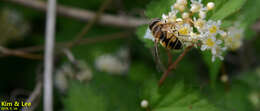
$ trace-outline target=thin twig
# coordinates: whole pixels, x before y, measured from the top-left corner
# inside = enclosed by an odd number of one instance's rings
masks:
[[[30,95],[28,99],[27,98],[26,102],[29,102],[33,104],[29,107],[23,107],[22,111],[34,111],[37,107],[38,106],[41,99],[42,91],[43,84],[42,81],[43,83],[42,78],[42,69],[41,71],[42,65],[40,65],[37,67],[36,74],[36,84],[33,91]]]
[[[33,91],[30,96],[26,102],[30,102],[34,104],[32,107],[26,108],[28,107],[23,108],[23,110],[21,111],[32,111],[36,108],[38,104],[36,103],[39,99],[41,95],[42,91],[42,80],[38,80],[38,81]]]
[[[170,51],[171,50],[167,50],[168,58],[168,65],[169,67],[172,63],[172,55]]]
[[[102,42],[118,39],[129,37],[128,34],[129,36],[129,32],[115,32],[117,33],[102,35],[103,36],[98,36],[90,37],[83,39],[77,44],[74,45],[88,44],[100,42]],[[26,52],[35,52],[42,51],[44,47],[41,45],[37,46],[31,46],[31,47],[16,49],[18,50]],[[68,42],[58,42],[57,44],[56,42],[56,47],[69,47],[67,46],[72,43]]]
[[[48,0],[48,5],[47,10],[48,8],[46,19],[47,19],[46,24],[45,44],[44,64],[44,92],[43,99],[44,97],[43,105],[44,111],[53,111],[53,83],[52,79],[53,67],[54,53],[55,35],[56,14],[56,0]]]
[[[39,60],[43,58],[44,57],[40,54],[32,54],[29,52],[35,52],[42,51],[44,48],[43,44],[38,46],[33,46],[24,48],[14,49],[10,49],[0,46],[0,51],[2,54],[0,57],[13,56],[20,57],[28,59],[34,59]],[[99,37],[92,37],[86,38],[82,40],[77,44],[74,45],[88,44],[100,42],[103,42],[118,39],[129,37],[129,32],[118,32],[113,34],[108,35],[104,35]],[[59,42],[55,44],[57,45],[55,46],[60,47],[69,47],[67,46],[71,43],[69,42]]]
[[[130,28],[134,28],[141,25],[146,24],[150,21],[141,18],[137,18],[129,16],[119,15],[103,14],[100,18],[98,22],[99,23],[105,25],[110,25],[120,27]],[[69,6],[58,5],[57,8],[57,13],[64,16],[80,20],[84,21],[88,21],[87,22],[95,17],[95,13],[91,11],[75,8],[67,7]],[[32,8],[38,10],[42,11],[46,11],[46,3],[38,0],[1,0],[4,1],[9,2],[24,6]]]
[[[104,1],[101,7],[100,7],[97,13],[98,14],[95,14],[94,18],[90,20],[91,21],[87,24],[86,25],[77,35],[74,41],[70,43],[72,44],[69,45],[69,49],[70,48],[74,45],[78,43],[82,40],[83,36],[87,34],[91,27],[98,21],[102,14],[109,4],[110,4],[111,0],[105,0],[105,3]]]
[[[9,49],[2,46],[0,46],[0,51],[2,54],[1,56],[0,54],[1,57],[6,56],[11,56],[9,55],[14,56],[25,58],[28,59],[35,59],[39,60],[43,58],[42,55],[37,54],[33,54],[27,53],[22,51]]]
[[[193,46],[194,45],[190,46],[186,48],[185,49],[180,56],[176,59],[174,63],[170,65],[166,71],[165,71],[160,80],[158,84],[160,87],[162,85],[165,80],[168,76],[171,70],[177,69],[176,68],[178,64],[183,58],[186,54]]]

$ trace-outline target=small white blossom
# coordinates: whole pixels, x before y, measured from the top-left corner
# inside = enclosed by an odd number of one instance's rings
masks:
[[[177,24],[176,27],[177,31],[178,29],[179,35],[180,36],[182,36],[189,37],[190,33],[194,30],[193,29],[189,24]]]
[[[150,103],[146,100],[142,100],[140,105],[141,105],[142,108],[148,108],[149,104]]]
[[[172,11],[168,13],[168,15],[163,14],[162,16],[162,20],[167,22],[167,23],[171,22],[174,23],[175,22],[177,17],[176,18],[176,14],[179,12],[177,11]]]
[[[187,0],[177,0],[176,3],[179,4],[183,5],[187,5]]]
[[[109,74],[120,75],[124,74],[128,69],[129,65],[128,61],[126,60],[128,56],[128,55],[122,53],[128,53],[126,52],[119,52],[122,50],[118,50],[120,51],[116,54],[118,55],[107,54],[97,57],[95,61],[95,65],[97,69],[101,71],[108,72]]]
[[[145,39],[151,39],[153,42],[155,40],[150,29],[148,27],[144,36]]]
[[[241,47],[244,34],[244,29],[240,28],[237,27],[239,26],[234,26],[229,28],[228,27],[228,32],[229,32],[225,38],[225,43],[228,48],[232,50],[235,50],[239,48],[240,47]]]
[[[91,70],[85,62],[81,60],[79,60],[74,63],[76,64],[66,63],[64,64],[56,71],[55,76],[55,81],[54,83],[57,88],[61,93],[65,93],[68,87],[68,79],[70,78],[79,80],[81,82],[86,82],[91,80],[92,78],[92,72]]]
[[[54,80],[55,78],[54,84],[61,93],[65,93],[68,87],[68,82],[66,77],[62,70],[58,70],[55,75],[55,76]]]
[[[205,19],[206,17],[206,12],[204,11],[199,11],[199,16],[201,19]]]
[[[205,39],[203,39],[202,43],[204,44],[201,46],[201,50],[204,51],[208,49],[209,50],[211,50],[212,56],[212,61],[215,61],[216,56],[217,57],[221,59],[222,60],[223,60],[222,53],[225,49],[226,48],[221,48],[220,45],[222,42],[221,40],[217,40],[216,37],[212,36],[214,37],[209,37]]]
[[[185,4],[175,3],[173,7],[175,8],[173,9],[176,9],[181,12],[183,12],[185,10],[186,6]]]
[[[215,6],[216,5],[212,2],[208,2],[210,3],[207,3],[207,8],[208,10],[212,10]]]
[[[220,78],[223,83],[227,83],[229,79],[228,75],[225,74],[220,76],[222,77]]]
[[[185,19],[189,18],[189,13],[185,12],[182,14],[182,18]]]
[[[212,51],[212,60],[214,63],[215,59],[215,58],[219,58],[220,60],[224,60],[223,54],[224,50],[225,52],[227,48],[226,47],[222,47],[218,46],[215,50],[216,50],[214,54]]]
[[[201,0],[197,1],[198,0],[191,0],[191,2],[192,2],[190,11],[193,13],[199,12],[199,11],[203,9],[203,3],[202,5]]]
[[[200,19],[192,18],[194,19],[193,22],[194,20],[194,25],[198,30],[201,34],[202,33],[205,31],[206,27],[205,28],[206,21],[204,19],[198,18]]]
[[[206,26],[207,30],[206,34],[209,36],[216,36],[216,35],[221,33],[222,31],[220,29],[221,21],[217,21],[217,22],[212,20],[208,20],[210,21],[207,21]]]
[[[86,63],[82,61],[78,61],[77,65],[80,70],[77,72],[76,77],[80,82],[84,82],[89,81],[92,79],[92,75],[93,75],[91,70],[87,65]]]

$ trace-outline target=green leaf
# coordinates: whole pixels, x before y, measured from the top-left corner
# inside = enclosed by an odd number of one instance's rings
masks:
[[[138,90],[139,88],[134,83],[124,76],[112,76],[105,73],[99,73],[95,72],[93,80],[86,84],[87,83],[80,83],[77,81],[72,81],[70,86],[69,87],[68,96],[66,96],[64,101],[65,105],[65,109],[68,111],[87,111],[85,110],[94,111],[115,111],[115,109],[119,111],[138,111],[141,109],[139,105],[139,96]]]
[[[224,6],[220,7],[220,9],[216,11],[216,13],[212,15],[211,19],[216,20],[221,20],[225,18],[239,10],[243,5],[246,1],[247,0],[230,0],[228,1],[224,4],[222,5]]]
[[[242,19],[242,28],[243,26],[246,30],[245,29],[246,39],[250,39],[252,37],[256,34],[253,30],[252,32],[251,25],[254,24],[260,17],[259,11],[260,9],[260,1],[258,0],[247,0],[247,1],[244,6],[243,9],[242,9],[239,17]]]
[[[203,59],[204,61],[208,67],[210,77],[210,81],[213,88],[214,87],[216,83],[217,77],[219,73],[219,71],[221,67],[222,61],[217,58],[216,59],[213,63],[211,59],[212,57],[212,53],[211,55],[210,51],[205,51],[203,52],[202,53]]]
[[[254,111],[254,108],[252,103],[251,103],[249,98],[251,93],[255,91],[259,91],[260,87],[259,82],[260,79],[256,73],[252,71],[248,71],[250,72],[243,72],[239,74],[236,74],[240,76],[238,76],[233,79],[231,83],[220,85],[219,83],[215,89],[209,88],[208,90],[210,91],[205,92],[209,97],[210,102],[211,102],[217,105],[217,106],[227,108],[228,110],[235,111]]]
[[[137,61],[133,61],[131,64],[131,66],[129,72],[129,79],[130,79],[136,82],[143,82],[144,79],[149,78],[149,76],[152,76],[150,75],[156,73],[156,70],[153,70],[150,66],[149,68],[148,64],[144,64],[143,62]]]
[[[170,7],[174,4],[176,0],[153,0],[147,7],[146,13],[145,13],[147,17],[152,18],[161,18],[162,14],[164,14],[165,12],[165,14],[169,12],[171,9]]]
[[[104,98],[96,93],[90,86],[81,84],[75,81],[71,81],[71,84],[68,92],[68,96],[65,98],[64,103],[65,109],[68,111],[86,111],[86,109],[90,110],[91,111],[106,111],[106,106],[104,102]]]
[[[183,82],[173,82],[169,83],[169,81],[163,86],[162,87],[158,87],[157,82],[154,80],[151,81],[146,83],[143,94],[144,94],[143,99],[149,100],[148,101],[150,105],[151,109],[151,110],[158,111],[219,111],[219,109],[215,107],[215,106],[211,104],[204,98],[200,95],[198,91],[194,87],[188,86]],[[170,83],[174,83],[174,85],[172,84]]]
[[[141,109],[140,107],[139,100],[139,87],[132,81],[128,78],[128,75],[122,76],[110,75],[106,73],[97,72],[93,74],[94,76],[93,80],[88,84],[94,89],[94,90],[98,92],[105,98],[104,102],[106,102],[107,106],[106,111],[116,111],[114,110],[123,111],[137,111]],[[92,110],[90,111],[94,111],[96,110]]]
[[[253,24],[260,16],[259,12],[260,8],[259,5],[260,7],[260,1],[258,0],[247,0],[247,1],[244,6],[242,10],[241,11],[240,16],[241,14],[243,16],[242,20],[243,18],[243,23],[246,23],[248,25]]]

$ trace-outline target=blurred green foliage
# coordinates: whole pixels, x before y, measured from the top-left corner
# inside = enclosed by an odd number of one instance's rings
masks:
[[[148,25],[138,27],[136,31],[137,35],[131,35],[127,38],[95,43],[84,44],[73,47],[71,50],[76,59],[83,60],[88,64],[93,71],[93,79],[85,84],[74,79],[69,79],[68,91],[63,95],[55,91],[55,100],[61,100],[54,102],[55,110],[76,111],[83,111],[87,110],[94,111],[142,111],[147,110],[141,108],[140,103],[143,99],[148,100],[151,111],[231,111],[248,111],[259,110],[250,102],[249,96],[252,91],[259,91],[259,78],[254,68],[260,64],[255,64],[252,69],[246,69],[247,71],[241,73],[239,67],[227,69],[230,76],[230,82],[224,84],[219,81],[221,64],[226,64],[231,65],[227,61],[221,62],[222,61],[211,62],[211,55],[208,53],[201,53],[197,50],[193,50],[187,54],[177,67],[177,70],[172,72],[162,87],[158,87],[157,83],[162,73],[158,71],[154,62],[152,54],[150,50],[154,45],[152,41],[143,38]],[[5,78],[0,81],[0,96],[11,96],[12,91],[20,88],[28,90],[32,90],[35,84],[36,70],[42,61],[27,60],[14,57],[0,58],[1,78]],[[246,39],[251,40],[256,33],[249,28],[259,17],[260,0],[203,0],[203,4],[211,1],[215,2],[216,8],[209,14],[211,19],[223,19],[223,27],[228,27],[236,19],[241,19],[241,26],[246,28]],[[162,13],[167,13],[175,0],[142,0],[114,0],[105,12],[113,14],[119,14],[118,10],[123,11],[127,14],[142,17],[136,13],[136,8],[143,10],[146,16],[150,19],[161,17]],[[30,33],[25,35],[25,39],[10,42],[4,46],[12,48],[19,48],[36,45],[42,45],[44,42],[44,28],[45,18],[44,13],[40,13],[36,11],[12,4],[6,3],[1,1],[0,8],[2,10],[6,7],[12,8],[19,11],[30,24]],[[128,72],[122,75],[116,75],[96,70],[95,65],[96,58],[104,54],[112,54],[122,47],[128,47],[130,50],[130,66]],[[63,17],[58,17],[57,22],[56,42],[62,42],[71,41],[85,25],[80,21]],[[103,0],[80,0],[76,2],[72,0],[60,0],[58,4],[95,11],[99,9],[99,7],[103,2]],[[90,37],[95,38],[102,36],[130,30],[108,26],[94,25],[84,37],[86,38]],[[69,60],[61,54],[56,54],[56,70],[61,65]],[[259,46],[260,41],[258,38],[254,43],[257,60],[259,60],[260,52]],[[167,60],[166,51],[160,46],[160,56],[165,64]],[[174,61],[181,52],[175,51],[171,53],[174,55],[173,59]],[[119,6],[115,4],[119,1],[123,2]],[[41,110],[40,107],[36,110]]]

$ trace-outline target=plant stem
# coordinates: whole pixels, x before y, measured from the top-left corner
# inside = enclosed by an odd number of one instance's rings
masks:
[[[98,22],[99,24],[106,25],[114,26],[119,27],[130,28],[134,28],[141,25],[146,24],[150,21],[149,20],[142,18],[138,18],[130,16],[120,15],[103,14]],[[57,13],[60,15],[75,19],[80,20],[86,22],[88,22],[95,17],[95,13],[91,11],[87,10],[80,9],[62,5],[57,5]],[[46,11],[47,7],[46,3],[42,1],[38,0],[0,0],[1,1],[9,2],[12,3],[27,7],[35,9],[41,11]]]
[[[18,50],[14,50],[6,48],[2,46],[0,46],[0,51],[2,54],[1,53],[0,57],[7,56],[15,56],[23,58],[36,60],[40,60],[44,57],[42,55],[38,54],[33,54],[25,52]]]
[[[178,64],[183,58],[187,53],[193,46],[192,44],[191,46],[189,46],[186,48],[185,49],[182,53],[175,61],[173,64],[169,65],[168,69],[165,71],[160,80],[158,84],[160,87],[162,85],[165,80],[168,76],[171,70],[177,69],[176,68]]]
[[[53,111],[53,82],[52,78],[54,58],[54,51],[55,37],[55,33],[56,15],[56,0],[48,0],[47,14],[46,19],[47,19],[46,24],[45,45],[44,64],[44,86],[43,101],[43,105],[44,111]]]
[[[80,42],[84,36],[85,35],[86,35],[94,24],[98,21],[102,14],[110,3],[112,1],[110,0],[105,0],[102,5],[99,9],[97,13],[95,14],[94,18],[91,19],[87,25],[86,23],[86,25],[77,35],[74,41],[70,42],[72,43],[68,45],[68,48],[70,48],[74,45]]]

